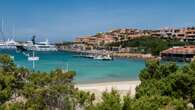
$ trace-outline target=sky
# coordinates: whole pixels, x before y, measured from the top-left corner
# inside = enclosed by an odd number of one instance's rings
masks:
[[[36,35],[38,40],[43,40],[48,39],[53,42],[70,41],[74,40],[76,37],[97,34],[95,33],[101,32],[105,32],[113,29],[122,28],[130,28],[149,29],[153,29],[167,27],[176,27],[195,26],[195,0],[0,0],[0,18],[4,23],[4,28],[3,28],[6,38],[10,38],[12,35],[17,40],[30,40],[32,35]],[[2,39],[1,35],[0,39]]]

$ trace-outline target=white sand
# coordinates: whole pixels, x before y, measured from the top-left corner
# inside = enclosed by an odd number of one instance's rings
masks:
[[[108,91],[109,92],[113,89],[118,90],[121,95],[125,95],[128,94],[132,96],[134,96],[136,91],[135,88],[136,90],[136,86],[137,86],[142,82],[138,81],[121,81],[117,82],[108,82],[102,83],[86,84],[77,84],[76,86],[79,90],[88,91],[94,93],[95,93],[96,96],[101,96],[101,95],[104,91]]]

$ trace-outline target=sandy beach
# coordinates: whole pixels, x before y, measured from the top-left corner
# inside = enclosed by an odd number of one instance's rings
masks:
[[[75,85],[79,90],[88,91],[92,93],[95,93],[97,99],[98,97],[98,100],[101,96],[101,95],[104,91],[108,91],[109,92],[113,89],[118,90],[121,96],[127,95],[128,94],[132,96],[132,97],[135,96],[136,89],[136,85],[137,87],[141,82],[137,80],[138,81],[127,81],[111,82],[100,83],[88,84],[77,84]]]

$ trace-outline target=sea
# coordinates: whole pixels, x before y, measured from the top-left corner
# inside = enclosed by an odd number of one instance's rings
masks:
[[[141,70],[144,69],[145,65],[145,61],[142,59],[119,58],[114,58],[114,60],[108,61],[97,60],[86,58],[80,57],[79,58],[77,53],[67,52],[62,51],[59,51],[55,52],[35,52],[35,56],[39,56],[39,61],[35,61],[35,71],[49,72],[57,68],[76,72],[76,75],[74,79],[74,82],[79,83],[88,83],[107,82],[118,81],[135,80],[139,80],[138,76]],[[0,50],[0,54],[8,54],[12,56],[14,56],[14,60],[15,64],[19,67],[22,66],[27,68],[33,70],[33,63],[32,61],[28,61],[28,57],[24,54],[20,52],[18,52],[14,50]]]

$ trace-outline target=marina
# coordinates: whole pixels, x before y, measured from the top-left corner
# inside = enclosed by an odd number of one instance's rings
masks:
[[[0,5],[1,16],[0,21],[0,110],[195,110],[195,15],[193,14],[195,9],[195,0],[179,0],[175,1],[171,0],[75,0],[1,0]]]
[[[21,42],[17,42],[13,39],[9,40],[9,39],[6,41],[0,41],[0,49],[10,49],[22,51],[57,51],[57,47],[56,49],[55,45],[50,44],[50,43],[47,38],[46,41],[42,42],[35,42],[35,37],[34,35],[31,41]]]
[[[138,79],[138,75],[140,72],[145,66],[145,60],[141,59],[119,58],[119,57],[114,58],[114,60],[106,60],[108,61],[100,60],[95,60],[91,58],[87,58],[83,56],[81,57],[80,58],[80,54],[71,52],[57,51],[50,51],[40,52],[42,51],[35,52],[34,56],[37,58],[33,59],[33,58],[29,61],[29,57],[23,54],[24,53],[19,53],[14,50],[0,50],[0,54],[8,54],[14,57],[14,61],[17,65],[18,66],[22,66],[30,69],[33,70],[33,66],[34,64],[35,66],[34,71],[39,71],[48,72],[57,68],[71,71],[75,71],[76,73],[75,81],[80,83],[99,82],[121,81],[132,80],[136,80]],[[182,65],[185,63],[179,62],[177,62],[178,65]],[[32,59],[37,61],[33,64]]]
[[[0,41],[0,49],[16,49],[16,47],[20,44],[12,39],[11,40],[9,39],[6,41]]]
[[[60,68],[66,70],[68,64],[68,69],[76,72],[75,82],[85,83],[90,82],[112,81],[131,80],[137,80],[139,72],[143,69],[145,65],[145,61],[144,60],[134,59],[120,58],[116,58],[113,60],[104,61],[102,60],[96,60],[88,58],[80,57],[75,57],[75,55],[80,55],[75,53],[69,52],[63,52],[57,51],[53,52],[52,51],[48,52],[35,52],[35,56],[39,56],[39,60],[35,62],[35,70],[38,71],[43,71],[48,72],[57,68]],[[28,60],[28,56],[26,56],[22,53],[17,53],[16,51],[12,50],[0,50],[0,54],[8,54],[12,56],[14,56],[14,62],[19,66],[23,66],[32,70],[33,70],[33,66],[32,62]]]

